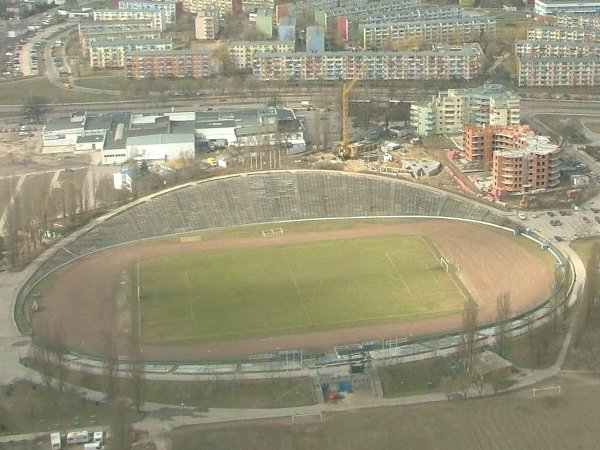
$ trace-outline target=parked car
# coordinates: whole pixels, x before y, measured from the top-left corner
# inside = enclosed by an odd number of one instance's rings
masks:
[[[554,239],[558,242],[563,242],[564,239],[560,236],[554,236]]]
[[[583,218],[582,216],[582,219],[584,223],[589,224],[591,223],[590,219],[584,216]]]
[[[549,217],[554,217],[555,215],[552,211],[548,211],[547,214]]]
[[[527,215],[524,213],[520,212],[519,211],[518,216],[521,220],[525,220],[527,219]]]
[[[599,216],[595,216],[594,218],[597,223],[600,224],[600,218]]]

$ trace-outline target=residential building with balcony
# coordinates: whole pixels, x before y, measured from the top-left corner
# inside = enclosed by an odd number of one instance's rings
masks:
[[[164,12],[165,17],[165,21],[167,25],[175,23],[179,13],[183,10],[181,3],[139,0],[119,0],[118,9],[122,10],[139,11]]]
[[[278,40],[281,41],[287,42],[296,40],[296,18],[289,16],[284,16],[279,20],[278,25]]]
[[[214,74],[211,58],[211,53],[208,51],[196,50],[172,50],[168,51],[131,51],[126,54],[125,59],[125,72],[127,77],[131,79],[168,79],[185,78],[198,79],[210,77]]]
[[[93,33],[110,33],[116,31],[133,31],[154,29],[153,22],[148,19],[142,19],[138,20],[128,20],[106,21],[81,21],[78,25],[78,30],[80,34]]]
[[[600,43],[592,42],[553,41],[521,40],[517,40],[515,44],[515,55],[518,57],[536,57],[540,58],[555,57],[581,57],[600,56]]]
[[[289,53],[294,52],[295,46],[295,41],[233,41],[228,44],[229,55],[232,61],[238,69],[248,69],[252,68],[254,53],[275,52]]]
[[[588,42],[600,42],[600,29],[586,28],[563,27],[553,26],[529,26],[527,32],[527,40],[550,41]]]
[[[422,7],[406,8],[388,13],[377,14],[367,13],[359,13],[348,16],[354,22],[361,24],[392,23],[407,21],[445,20],[458,19],[463,17],[463,8],[455,5],[450,6],[428,7]]]
[[[194,14],[197,14],[203,11],[214,9],[218,9],[221,18],[228,14],[232,13],[232,0],[183,0],[183,11]]]
[[[587,15],[600,14],[600,2],[589,0],[535,0],[534,9],[534,14],[542,16],[554,16],[563,14],[576,15]]]
[[[528,126],[510,127],[495,126],[489,127],[479,127],[466,125],[464,135],[463,143],[467,159],[486,169],[492,168],[493,180],[493,193],[498,196],[510,193],[523,193],[541,190],[558,186],[560,182],[560,147],[552,142],[545,136],[536,135]]]
[[[95,10],[94,13],[93,20],[98,22],[107,21],[105,22],[126,21],[130,21],[147,20],[151,21],[151,27],[163,31],[166,27],[166,20],[164,11],[131,10],[119,9],[105,9],[101,10]]]
[[[83,52],[87,55],[89,47],[93,42],[102,41],[119,41],[121,42],[129,40],[157,40],[161,38],[161,32],[156,29],[149,28],[149,29],[115,31],[105,31],[80,33],[80,39]]]
[[[275,17],[274,14],[274,10],[270,8],[262,8],[257,10],[256,17],[256,29],[260,35],[268,38],[272,38],[273,34],[274,21]]]
[[[323,27],[315,26],[306,27],[306,51],[310,53],[321,53],[325,51],[325,31]]]
[[[478,41],[484,33],[487,36],[494,36],[496,32],[496,19],[486,16],[477,16],[443,20],[438,19],[418,21],[407,21],[391,23],[380,23],[360,24],[359,29],[363,49],[375,49],[403,42],[409,39],[417,39],[424,42],[441,42],[455,44]]]
[[[460,47],[440,46],[427,51],[409,52],[353,52],[349,51],[314,53],[303,52],[293,53],[254,53],[253,72],[256,78],[262,81],[281,80],[345,80],[349,79],[376,80],[407,80],[456,79],[468,80],[476,78],[481,74],[485,57],[478,44],[466,44]]]
[[[198,13],[195,19],[195,38],[201,40],[215,40],[220,29],[220,12],[216,7],[211,10],[205,10]]]
[[[89,50],[90,67],[94,69],[115,68],[121,68],[125,67],[125,55],[133,50],[144,51],[160,51],[172,49],[173,44],[170,38],[168,39],[159,39],[153,40],[149,39],[118,41],[95,41],[90,43]]]
[[[501,125],[506,126],[518,126],[520,122],[520,101],[518,95],[511,91],[507,91],[502,85],[494,84],[489,84],[477,88],[465,89],[450,89],[446,91],[440,92],[429,101],[419,102],[411,104],[410,123],[416,134],[423,136],[441,134],[453,134],[462,133],[464,125],[469,124],[479,126]]]
[[[555,17],[556,25],[560,27],[566,27],[589,28],[600,28],[600,15],[567,15],[561,14]]]
[[[574,87],[583,86],[592,87],[600,85],[600,57],[551,57],[547,58],[529,57],[517,57],[517,65],[518,85],[524,87]]]

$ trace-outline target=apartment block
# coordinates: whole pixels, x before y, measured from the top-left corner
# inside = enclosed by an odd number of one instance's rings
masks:
[[[110,33],[116,31],[136,31],[141,30],[154,29],[154,25],[151,19],[142,19],[138,20],[128,20],[106,21],[81,21],[78,25],[79,34],[98,33]]]
[[[480,126],[500,125],[505,126],[518,126],[520,122],[520,101],[518,95],[511,91],[507,91],[502,85],[494,84],[489,84],[477,88],[467,89],[450,89],[446,91],[440,92],[429,101],[419,102],[411,104],[410,120],[411,126],[417,134],[423,136],[441,134],[454,134],[461,133],[465,124]]]
[[[342,7],[342,2],[334,0],[320,6],[314,5],[311,9],[325,11],[331,20],[340,16],[351,17],[357,14],[368,14],[374,16],[391,13],[408,8],[415,8],[420,5],[421,0],[386,0],[370,2],[359,1],[351,2],[344,2]],[[300,10],[304,9],[301,1],[297,5]]]
[[[95,10],[93,20],[96,21],[127,21],[150,20],[152,25],[151,28],[162,30],[164,30],[166,26],[166,20],[164,11],[127,10],[123,9],[106,9],[104,10]]]
[[[232,0],[183,0],[182,9],[186,12],[196,14],[206,10],[217,9],[221,17],[223,17],[228,14],[232,13]]]
[[[554,41],[587,42],[600,42],[600,29],[573,28],[569,27],[545,26],[530,26],[527,31],[527,40]]]
[[[583,15],[600,14],[600,2],[589,0],[535,0],[534,9],[534,13],[537,15],[546,16],[551,15],[553,16],[562,14],[577,15]]]
[[[140,30],[131,30],[103,32],[92,32],[80,33],[80,39],[82,48],[85,54],[87,54],[89,46],[94,42],[99,41],[115,41],[138,40],[157,40],[161,38],[161,32],[156,29],[144,29]]]
[[[228,44],[229,53],[232,61],[238,69],[246,69],[252,67],[253,59],[255,53],[274,52],[294,52],[295,45],[294,41],[233,41]]]
[[[558,186],[560,182],[560,164],[559,160],[560,148],[545,136],[536,135],[528,126],[510,127],[480,127],[465,125],[463,142],[467,158],[472,162],[478,163],[486,169],[491,167],[493,176],[494,195],[501,196],[508,193],[524,193]]]
[[[474,17],[443,20],[407,21],[392,23],[382,23],[360,24],[359,29],[362,39],[363,49],[377,49],[389,44],[399,43],[408,39],[417,39],[421,41],[431,42],[461,43],[479,40],[484,32],[488,37],[496,34],[496,23],[495,19],[485,16]]]
[[[268,38],[272,38],[273,34],[274,18],[274,10],[269,8],[270,9],[258,9],[256,16],[256,31],[263,36]]]
[[[524,87],[572,87],[583,86],[592,87],[600,85],[600,57],[556,57],[548,58],[526,57],[517,58],[518,85]]]
[[[463,17],[463,8],[456,6],[443,6],[439,7],[429,7],[407,8],[389,13],[378,14],[376,15],[369,13],[358,14],[352,15],[352,20],[360,24],[391,23],[407,21],[442,20],[458,19]]]
[[[564,15],[562,14],[555,17],[556,25],[560,27],[567,27],[590,28],[600,28],[600,15]]]
[[[211,62],[211,53],[207,51],[193,50],[172,50],[170,51],[131,51],[126,54],[125,61],[125,70],[127,78],[136,79],[188,78],[197,79],[209,77],[214,73]]]
[[[143,0],[120,0],[118,4],[118,9],[123,10],[138,11],[163,12],[165,16],[165,20],[166,24],[174,24],[178,16],[178,12],[182,11],[181,3],[147,1]]]
[[[278,23],[278,41],[295,41],[296,37],[296,17],[285,16],[281,17]]]
[[[112,41],[95,41],[90,43],[89,50],[90,67],[94,69],[115,68],[121,68],[125,66],[125,54],[133,50],[152,51],[171,50],[173,45],[171,39],[158,39],[154,40],[146,39],[140,40]]]
[[[552,41],[517,40],[515,44],[515,53],[517,57],[583,57],[600,56],[600,43],[588,42]]]
[[[321,53],[325,51],[325,31],[323,27],[315,26],[306,27],[306,51],[310,53]]]
[[[312,53],[305,52],[291,53],[256,53],[254,57],[253,71],[256,78],[263,81],[280,80],[343,80],[356,78],[366,80],[410,80],[455,79],[470,80],[480,75],[485,58],[478,44],[467,44],[460,47],[441,46],[428,51],[412,52],[334,52]]]
[[[195,19],[195,38],[201,40],[214,40],[216,37],[220,29],[220,13],[218,9],[214,8],[215,9],[202,11],[198,13]]]

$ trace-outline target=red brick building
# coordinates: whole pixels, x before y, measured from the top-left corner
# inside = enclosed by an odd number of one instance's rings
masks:
[[[560,182],[559,146],[550,142],[547,137],[536,135],[528,126],[510,127],[495,126],[489,127],[465,126],[463,139],[465,152],[468,160],[472,162],[480,162],[483,168],[492,170],[494,190],[494,194],[500,196],[506,193],[521,193],[556,187]]]

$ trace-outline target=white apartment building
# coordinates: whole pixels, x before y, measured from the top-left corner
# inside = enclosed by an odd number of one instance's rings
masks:
[[[517,40],[515,44],[515,55],[518,57],[583,57],[600,56],[600,43],[595,43],[563,41],[547,41],[525,40]]]
[[[567,15],[561,14],[555,17],[557,26],[564,27],[594,28],[600,28],[600,15]]]
[[[530,26],[527,31],[527,40],[552,41],[588,42],[600,42],[600,29],[573,28],[571,27],[544,26]]]
[[[581,15],[600,14],[600,2],[596,1],[587,0],[535,0],[534,9],[534,14],[543,16],[564,14]]]
[[[408,39],[416,39],[426,42],[440,42],[457,44],[479,40],[484,33],[488,36],[494,36],[496,32],[496,20],[486,16],[478,16],[444,20],[437,19],[433,20],[407,21],[391,23],[380,23],[360,24],[359,31],[364,49],[377,49],[389,44],[400,43]]]
[[[125,58],[127,53],[131,51],[153,51],[170,50],[174,47],[170,38],[164,39],[148,40],[144,39],[140,40],[114,41],[95,41],[90,44],[89,49],[90,67],[95,69],[114,68],[120,68],[125,67]]]
[[[517,63],[518,85],[524,87],[569,87],[584,86],[591,87],[600,85],[600,57],[554,57],[548,58],[526,57],[517,58]]]
[[[455,5],[451,6],[430,7],[408,8],[387,13],[377,14],[367,13],[354,15],[352,19],[360,24],[385,23],[390,23],[406,21],[441,20],[459,19],[463,17],[463,9],[458,6]]]
[[[356,78],[366,80],[409,80],[454,79],[469,80],[478,77],[481,73],[485,57],[478,44],[468,44],[458,47],[438,47],[428,51],[386,52],[334,52],[312,53],[305,52],[291,53],[255,53],[253,71],[256,78],[262,81],[281,80],[344,80]]]
[[[177,17],[177,4],[169,2],[157,2],[141,0],[120,0],[117,8],[121,10],[142,11],[164,12],[166,24],[175,24]]]
[[[500,125],[505,126],[518,126],[520,122],[520,102],[517,94],[506,90],[503,85],[492,84],[470,89],[449,89],[448,91],[440,92],[429,101],[415,103],[411,105],[410,121],[412,127],[418,135],[452,134],[461,133],[465,124],[480,126]]]
[[[93,42],[100,41],[116,41],[139,40],[156,40],[161,38],[161,32],[156,29],[148,29],[144,30],[128,30],[104,32],[92,32],[80,33],[80,38],[82,49],[86,55],[89,47]]]
[[[93,18],[94,21],[122,21],[145,20],[150,20],[152,24],[152,28],[164,30],[166,26],[165,12],[161,10],[157,11],[141,10],[109,9],[102,10],[95,10]]]
[[[155,29],[154,24],[150,19],[140,19],[138,20],[122,20],[100,21],[81,21],[78,25],[78,30],[80,34],[92,33],[96,32],[97,33],[101,32],[108,33],[116,31],[126,31]]]
[[[229,53],[232,61],[238,69],[247,69],[252,67],[254,57],[255,53],[278,52],[290,53],[295,51],[295,43],[292,41],[233,41],[228,44]]]

